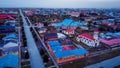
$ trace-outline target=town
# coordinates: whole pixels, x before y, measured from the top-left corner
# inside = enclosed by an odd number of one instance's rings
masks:
[[[107,60],[120,56],[120,9],[84,9],[60,8],[31,8],[13,9],[8,8],[10,9],[5,8],[7,9],[0,9],[0,68],[35,68],[39,67],[44,68],[90,68],[86,66],[89,66]],[[120,63],[119,62],[115,65],[114,66],[115,68],[119,68]],[[100,65],[99,68],[104,68],[101,63],[101,67]],[[119,61],[120,57],[118,60]],[[116,62],[118,61],[113,61]]]

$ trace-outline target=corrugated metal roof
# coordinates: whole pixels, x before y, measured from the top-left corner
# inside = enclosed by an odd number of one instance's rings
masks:
[[[119,44],[120,44],[120,39],[114,39],[110,40],[100,39],[100,42],[104,43],[108,45]]]
[[[44,34],[44,37],[47,38],[53,37],[57,37],[57,33],[50,33],[48,34]]]
[[[76,21],[74,21],[71,19],[65,19],[61,22],[54,25],[57,27],[59,27],[64,25],[65,26],[73,26],[74,27],[75,26],[76,27],[81,25],[81,23]]]
[[[70,56],[74,56],[72,55],[78,56],[83,55],[87,53],[87,51],[83,49],[76,49],[74,50],[68,50],[56,52],[54,52],[56,57],[57,58],[61,58]]]
[[[1,39],[5,41],[8,39],[12,39],[10,38],[14,39],[17,39],[17,36],[14,34],[10,34],[6,36]]]
[[[78,36],[80,38],[83,36],[92,40],[95,40],[93,36],[92,36],[88,34],[84,33]]]
[[[0,59],[0,68],[4,68],[4,66],[13,67],[17,68],[18,66],[18,56],[9,54],[7,55],[6,55],[1,58]]]
[[[87,53],[87,51],[81,48],[80,49],[68,50],[64,50],[63,52],[62,48],[63,49],[59,42],[60,41],[49,41],[48,43],[52,49],[56,58],[61,58],[74,55],[78,56],[83,55]]]
[[[2,25],[4,26],[0,26],[0,29],[5,29],[16,28],[14,26]]]

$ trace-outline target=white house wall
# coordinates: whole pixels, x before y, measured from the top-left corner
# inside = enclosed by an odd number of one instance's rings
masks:
[[[80,43],[80,41],[89,46],[93,46],[94,48],[95,44],[95,41],[93,40],[94,41],[90,40],[90,41],[83,38],[84,37],[80,38],[77,37],[77,41],[79,41]]]

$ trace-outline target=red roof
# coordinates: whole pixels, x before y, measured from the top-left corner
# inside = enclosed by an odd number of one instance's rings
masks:
[[[73,50],[68,46],[63,46],[62,49],[63,51],[68,50]]]
[[[99,30],[97,29],[95,29],[94,32],[99,32]]]
[[[84,36],[85,37],[92,40],[95,40],[93,36],[92,36],[88,34],[84,33],[78,36],[80,38]]]
[[[0,14],[0,19],[10,18],[10,19],[14,20],[16,18],[14,18],[10,15],[4,14]]]
[[[120,27],[120,24],[113,24],[112,26],[116,27]]]
[[[64,31],[68,32],[74,32],[74,30],[72,29],[68,29]]]
[[[111,23],[107,22],[103,22],[104,24],[109,25]]]

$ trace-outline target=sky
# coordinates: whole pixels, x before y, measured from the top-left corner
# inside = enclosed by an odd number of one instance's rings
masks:
[[[7,8],[12,7],[10,8],[15,7],[19,7],[17,8],[22,7],[30,7],[45,8],[120,8],[120,0],[0,0],[0,7],[6,8],[5,7]]]

